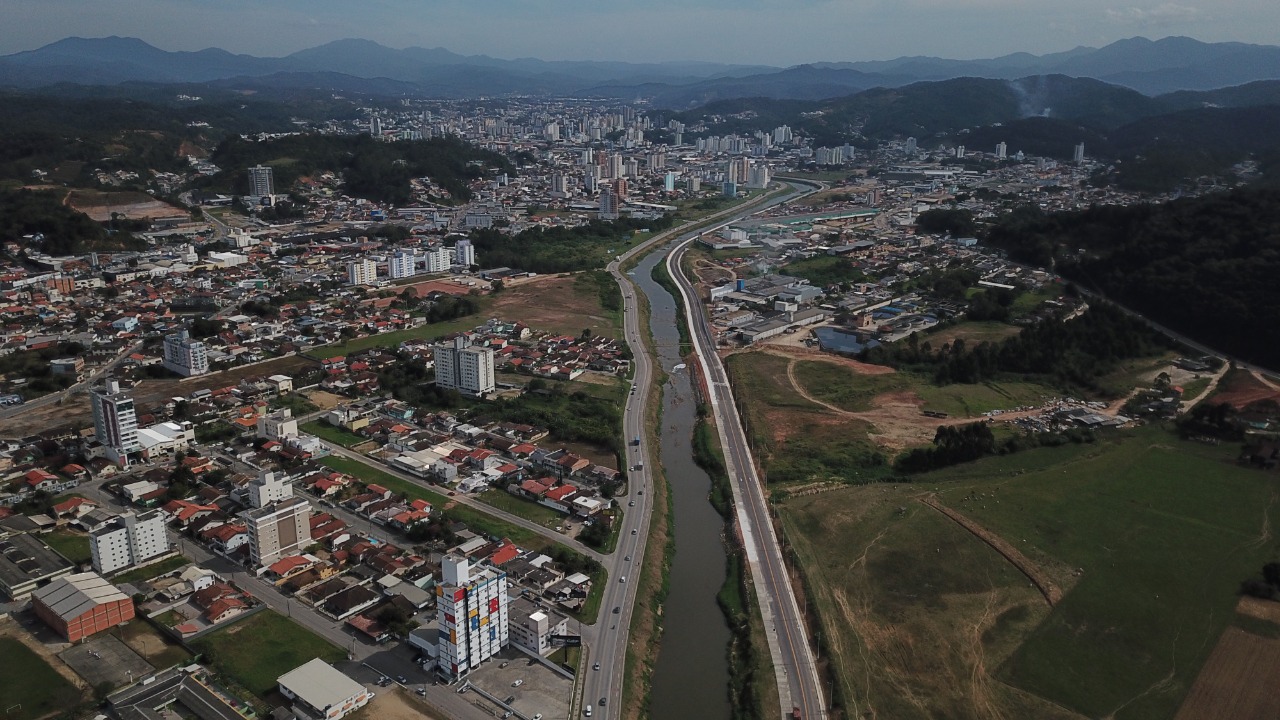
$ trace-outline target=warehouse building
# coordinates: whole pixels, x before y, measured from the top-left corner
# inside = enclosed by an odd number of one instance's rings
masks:
[[[38,617],[70,642],[74,642],[134,619],[133,600],[95,572],[68,575],[32,593],[34,611]]]

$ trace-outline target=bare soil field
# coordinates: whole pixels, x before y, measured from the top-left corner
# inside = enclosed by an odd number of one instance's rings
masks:
[[[588,328],[599,334],[616,338],[619,334],[615,319],[603,310],[595,292],[587,292],[576,286],[576,277],[569,275],[544,275],[508,287],[502,292],[492,297],[488,315],[506,320],[522,322],[534,329],[576,335]]]
[[[347,402],[347,398],[329,392],[318,390],[311,390],[303,394],[307,399],[321,409],[328,410]]]
[[[1280,694],[1275,692],[1275,679],[1280,673],[1280,639],[1264,638],[1231,626],[1222,635],[1176,715],[1174,720],[1217,720],[1224,717],[1239,720],[1272,720],[1280,716]]]
[[[129,219],[153,219],[173,217],[184,218],[189,216],[188,212],[140,192],[105,192],[78,189],[69,192],[65,201],[70,207],[87,215],[92,219],[99,222],[109,221],[113,212],[118,213]]]
[[[1209,400],[1215,403],[1225,403],[1237,408],[1242,408],[1252,403],[1264,400],[1280,400],[1280,390],[1250,372],[1235,369],[1228,372],[1218,385],[1217,391]]]
[[[373,701],[360,711],[360,716],[382,720],[442,720],[447,716],[432,711],[429,705],[419,700],[406,697],[403,691],[397,688],[393,691],[387,691],[379,690]]]

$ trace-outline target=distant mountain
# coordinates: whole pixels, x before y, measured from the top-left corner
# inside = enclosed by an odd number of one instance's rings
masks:
[[[1079,47],[1070,51],[1037,56],[1022,52],[991,59],[962,61],[928,57],[906,57],[885,61],[842,63],[820,63],[744,77],[703,81],[678,88],[652,88],[612,87],[607,90],[620,98],[645,90],[658,107],[687,108],[698,103],[737,97],[769,97],[783,99],[816,99],[842,87],[853,91],[874,87],[898,87],[925,80],[941,80],[966,77],[1012,80],[1032,75],[1061,75],[1077,78],[1092,78],[1154,96],[1178,90],[1204,90],[1232,86],[1260,80],[1280,79],[1280,47],[1229,43],[1205,43],[1186,37],[1170,37],[1155,41],[1139,38],[1121,40],[1099,49]],[[801,69],[822,75],[789,74]]]
[[[95,39],[67,38],[35,50],[0,56],[0,86],[35,88],[58,84],[109,85],[124,83],[226,83],[234,79],[271,78],[256,84],[284,89],[291,81],[308,88],[326,77],[351,93],[456,97],[510,94],[607,97],[629,100],[647,97],[657,108],[682,109],[714,101],[746,97],[816,100],[838,97],[877,87],[896,88],[923,81],[968,77],[1002,80],[1059,75],[1100,80],[1151,95],[1183,90],[1208,90],[1280,78],[1280,47],[1234,43],[1206,43],[1183,37],[1125,39],[1100,48],[1079,47],[1069,51],[1039,55],[1018,53],[982,60],[953,60],[929,57],[904,57],[886,61],[817,63],[786,68],[694,62],[634,63],[599,61],[547,61],[529,58],[507,60],[481,55],[462,55],[440,48],[389,48],[368,40],[343,39],[281,57],[254,57],[212,48],[195,52],[165,52],[135,38],[108,37]]]
[[[614,62],[550,62],[534,59],[504,60],[483,56],[464,56],[439,48],[391,49],[368,40],[344,39],[277,58],[260,58],[213,49],[190,52],[165,52],[135,38],[108,37],[94,39],[68,38],[34,50],[0,57],[0,86],[32,88],[64,83],[108,85],[130,82],[161,83],[199,83],[246,78],[273,77],[267,84],[283,88],[291,80],[311,87],[318,78],[343,76],[373,80],[366,88],[348,81],[337,83],[349,91],[453,97],[487,94],[568,94],[600,82],[686,84],[710,78],[751,75],[774,67],[701,63],[634,64]],[[387,80],[410,84],[403,86],[387,85]]]
[[[917,83],[894,88],[878,87],[847,96],[814,102],[760,98],[718,101],[675,116],[691,124],[708,118],[749,115],[752,119],[733,123],[727,128],[734,132],[753,126],[787,124],[811,136],[823,144],[836,144],[861,139],[865,141],[911,136],[921,139],[1033,117],[1045,117],[1105,130],[1168,111],[1164,105],[1133,90],[1090,79],[1055,76],[1031,76],[1011,81],[970,77]]]

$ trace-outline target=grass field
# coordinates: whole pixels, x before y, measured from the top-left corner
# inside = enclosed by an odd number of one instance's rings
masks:
[[[91,559],[90,541],[87,535],[65,531],[55,531],[41,536],[42,540],[52,548],[74,563],[88,563]]]
[[[884,717],[1054,717],[1053,709],[1005,687],[1003,683],[1087,716],[1134,720],[1171,719],[1223,630],[1233,622],[1238,584],[1280,552],[1270,530],[1280,519],[1274,500],[1280,493],[1280,480],[1234,465],[1235,448],[1184,442],[1155,426],[1110,434],[1097,444],[1047,448],[991,458],[922,476],[912,485],[851,488],[785,501],[783,516],[787,534],[811,574],[810,584],[841,663],[845,698],[865,698]],[[940,516],[932,519],[914,498],[936,489],[938,499],[1017,547],[1068,592],[1049,614],[1022,577],[985,545],[966,550],[973,537]],[[948,662],[916,656],[924,649],[961,647],[955,634],[964,629],[982,640]],[[894,695],[910,698],[911,705],[898,705]]]
[[[809,394],[842,409],[853,412],[872,411],[876,395],[892,392],[913,392],[923,401],[922,409],[943,412],[953,417],[978,417],[991,410],[1005,410],[1026,405],[1038,405],[1060,394],[1045,386],[1019,381],[937,386],[924,377],[909,373],[870,375],[859,374],[843,366],[821,361],[802,361],[795,366],[795,377]]]
[[[944,345],[953,343],[957,339],[964,339],[966,345],[972,347],[983,342],[997,342],[1011,336],[1017,335],[1020,331],[1019,327],[999,322],[989,321],[967,321],[945,326],[931,332],[920,335],[920,343],[928,342],[935,349],[940,348]]]
[[[520,517],[550,528],[562,525],[565,519],[564,515],[546,506],[514,496],[510,493],[502,490],[495,489],[482,492],[477,497],[481,502]]]
[[[378,334],[313,348],[305,354],[310,357],[320,359],[344,355],[361,350],[373,348],[396,348],[399,344],[408,340],[425,339],[429,340],[453,333],[472,329],[483,322],[486,315],[488,303],[486,298],[479,298],[481,311],[449,322],[430,324],[404,330]]]
[[[368,440],[344,429],[319,421],[313,421],[302,425],[299,429],[345,448],[349,448],[368,441]]]
[[[346,659],[346,651],[315,635],[293,621],[267,609],[229,627],[198,639],[193,645],[196,650],[211,657],[213,666],[241,686],[261,697],[276,689],[278,677],[314,658],[320,658],[331,663]]]
[[[888,471],[884,457],[867,436],[874,428],[868,423],[855,419],[839,417],[798,394],[791,385],[786,374],[787,359],[762,353],[740,353],[729,357],[727,366],[753,447],[760,455],[769,483],[835,478],[853,481],[867,481],[881,476]]]
[[[0,703],[6,720],[31,720],[66,711],[76,706],[80,702],[81,692],[53,669],[50,665],[19,641],[11,637],[0,637]]]
[[[112,577],[111,582],[115,584],[137,582],[151,579],[186,566],[191,560],[181,555],[177,555],[154,564],[132,570]]]

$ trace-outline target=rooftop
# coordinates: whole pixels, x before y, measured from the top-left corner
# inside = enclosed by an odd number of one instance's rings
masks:
[[[32,596],[64,621],[70,621],[103,604],[129,600],[128,596],[98,574],[90,572],[70,575],[35,591]]]
[[[278,678],[278,684],[315,709],[323,710],[360,694],[364,689],[361,685],[321,659],[316,658]]]

